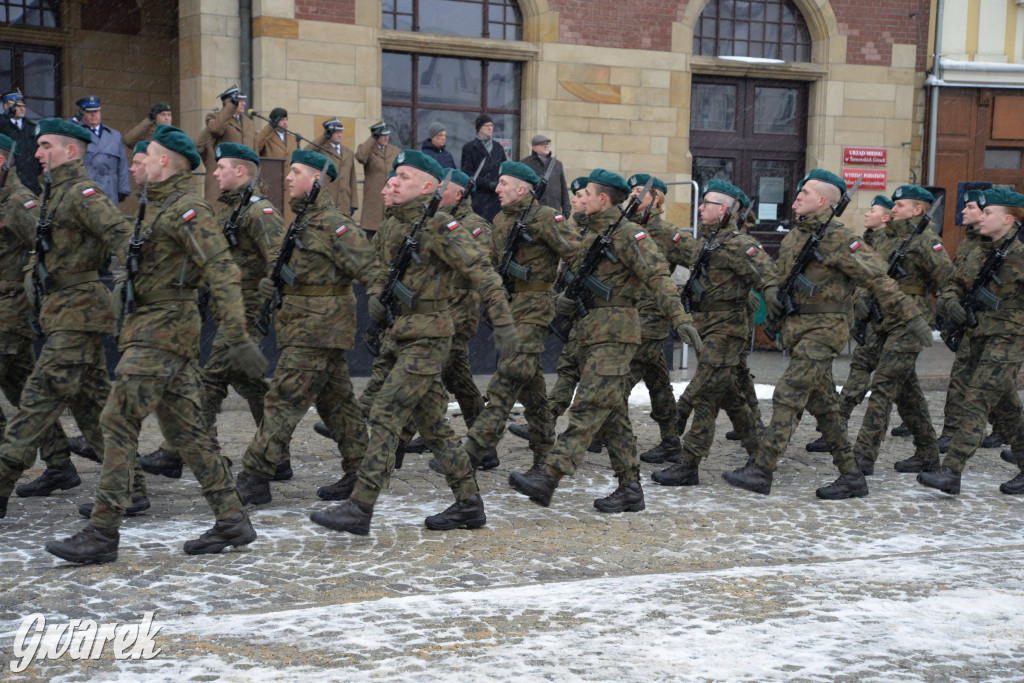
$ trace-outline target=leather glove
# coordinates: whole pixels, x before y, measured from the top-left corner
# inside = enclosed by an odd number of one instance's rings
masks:
[[[264,379],[268,365],[268,361],[262,353],[255,341],[248,337],[240,343],[229,345],[226,352],[226,358],[229,365],[232,369],[255,381]]]
[[[955,300],[947,300],[943,308],[943,317],[952,322],[958,325],[962,325],[966,322],[967,316],[966,311],[959,301]]]
[[[122,316],[124,307],[124,295],[125,281],[117,281],[114,285],[111,296],[112,296],[111,306],[115,319],[116,320],[120,320]]]
[[[866,320],[870,315],[870,310],[866,300],[861,298],[857,298],[854,303],[854,308],[855,320]]]
[[[118,192],[118,201],[121,202],[125,202],[131,194]]]
[[[520,343],[519,337],[514,323],[505,325],[495,326],[493,332],[496,347],[503,357],[510,357],[519,351]]]
[[[704,347],[703,342],[693,324],[688,322],[683,322],[674,329],[682,341],[690,345],[698,355],[701,353]]]
[[[354,215],[358,209],[358,207],[353,207],[350,207],[350,216],[354,216]]]
[[[380,300],[379,295],[371,295],[368,300],[368,312],[372,321],[379,326],[384,324],[387,318],[386,308]]]
[[[777,286],[769,286],[764,291],[764,297],[767,310],[770,316],[776,319],[780,319],[784,315],[785,309],[781,302],[778,299],[778,292],[779,290]]]
[[[33,273],[31,269],[25,274],[23,283],[24,291],[30,305],[34,305],[35,299],[35,284],[33,280]]]
[[[932,330],[929,324],[921,316],[916,316],[906,324],[907,332],[916,340],[922,343],[925,347],[929,347],[933,345]]]
[[[258,286],[258,292],[263,299],[272,299],[275,293],[276,288],[272,279],[267,277],[259,279]]]
[[[557,314],[566,317],[571,317],[576,311],[576,306],[574,301],[563,294],[560,293],[556,298],[555,303],[555,310]]]
[[[750,313],[756,313],[760,309],[761,303],[761,297],[753,290],[749,290],[747,297],[747,308]]]

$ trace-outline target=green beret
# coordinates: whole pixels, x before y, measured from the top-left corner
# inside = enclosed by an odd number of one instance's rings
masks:
[[[570,191],[574,194],[578,191],[585,188],[589,181],[589,176],[581,176],[573,180],[569,187]]]
[[[887,210],[891,210],[894,206],[894,202],[886,196],[880,194],[875,196],[872,200],[871,204],[872,206],[877,205],[882,207]]]
[[[451,182],[464,188],[468,187],[471,179],[465,172],[457,169],[452,169],[452,173],[450,181]]]
[[[984,190],[975,189],[973,190],[967,190],[964,195],[964,203],[973,202],[980,206],[982,206],[984,199]]]
[[[174,126],[159,123],[156,128],[152,140],[170,151],[178,154],[188,160],[193,171],[201,164],[201,159],[192,140],[184,131]]]
[[[292,164],[296,163],[309,166],[320,172],[324,169],[325,163],[327,166],[326,173],[331,182],[337,178],[337,171],[333,163],[329,161],[326,156],[310,150],[294,150],[290,160]]]
[[[932,193],[922,187],[914,185],[903,185],[896,189],[892,196],[893,201],[901,199],[915,200],[930,203],[934,202],[934,197]]]
[[[739,188],[723,180],[717,179],[712,179],[707,184],[704,190],[704,195],[712,192],[717,193],[724,194],[735,199],[739,198],[742,192]]]
[[[500,166],[499,175],[508,175],[530,184],[535,185],[540,182],[540,178],[531,168],[520,162],[510,161],[505,161]]]
[[[740,210],[745,210],[751,205],[752,201],[742,190],[736,198],[738,202]]]
[[[9,137],[0,133],[0,149],[4,150],[9,152],[12,148],[15,142]]]
[[[588,177],[588,183],[592,182],[614,188],[619,189],[628,194],[630,189],[623,177],[612,172],[602,169],[594,169]]]
[[[438,180],[444,177],[445,172],[437,161],[418,150],[406,149],[401,151],[395,159],[394,164],[395,170],[400,166],[409,166],[427,173]]]
[[[830,172],[823,169],[814,169],[807,173],[797,186],[797,193],[801,190],[806,181],[811,180],[815,180],[827,183],[837,187],[844,195],[848,190],[847,184],[842,178]]]
[[[1016,207],[1024,208],[1024,194],[1001,188],[995,188],[984,191],[982,206],[993,206]]]
[[[74,123],[57,118],[47,118],[39,121],[35,131],[35,138],[37,139],[42,135],[52,134],[74,138],[89,144],[92,140],[91,134],[88,129]]]
[[[386,177],[385,184],[390,180],[396,177],[396,173],[393,169]]]
[[[634,174],[626,181],[630,191],[636,187],[643,187],[653,177],[649,174]],[[655,190],[659,190],[664,193],[667,193],[668,189],[666,184],[658,178],[654,177],[652,183],[651,188]]]
[[[147,154],[148,152],[149,141],[139,141],[135,146],[133,150],[133,154]]]
[[[218,144],[215,149],[215,157],[217,161],[223,158],[235,158],[245,160],[259,165],[260,159],[254,150],[247,146],[239,143],[229,143]]]

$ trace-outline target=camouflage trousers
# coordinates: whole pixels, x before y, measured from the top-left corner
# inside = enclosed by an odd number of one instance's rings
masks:
[[[630,378],[626,392],[626,399],[634,386],[643,380],[649,393],[651,402],[651,418],[658,424],[662,441],[677,438],[676,421],[676,404],[664,351],[665,339],[642,339],[630,364]]]
[[[832,364],[835,354],[830,348],[812,341],[803,340],[792,351],[791,361],[777,383],[773,396],[773,414],[760,443],[757,464],[770,470],[775,470],[779,459],[786,449],[805,409],[816,418],[826,444],[832,454],[834,463],[841,473],[850,473],[858,470],[847,435],[846,421],[842,418],[832,373]]]
[[[639,481],[639,460],[636,450],[636,442],[623,393],[624,386],[629,380],[629,363],[636,351],[637,345],[628,343],[599,343],[580,346],[581,375],[569,413],[569,425],[558,437],[544,463],[546,471],[557,479],[573,474],[583,461],[586,448],[596,434],[608,448],[612,467],[620,484],[626,484]]]
[[[19,405],[21,393],[34,368],[35,362],[31,341],[19,335],[7,334],[0,334],[0,389],[8,400],[16,409]],[[41,459],[49,466],[58,465],[70,460],[69,442],[59,421],[55,421],[47,430],[39,446]],[[0,435],[6,430],[7,422],[6,416],[0,410]]]
[[[964,413],[964,401],[971,375],[970,356],[970,338],[965,336],[956,352],[951,369],[944,409],[944,419],[941,436],[951,436],[957,432],[961,425]],[[996,427],[997,422],[994,414],[989,414],[988,421]]]
[[[569,339],[565,344],[557,360],[556,367],[557,378],[554,386],[549,394],[549,408],[553,420],[557,420],[569,407],[572,402],[574,394],[581,375],[580,350],[575,328],[570,333]]]
[[[739,398],[749,409],[752,419],[757,423],[760,419],[760,408],[754,384],[754,377],[749,369],[746,353],[741,353],[736,365],[731,366],[735,375],[735,386]],[[692,380],[684,390],[676,402],[676,409],[679,414],[690,415],[694,409],[695,398],[698,387]],[[738,431],[734,420],[733,427]]]
[[[534,462],[539,463],[550,450],[554,440],[554,420],[549,409],[546,385],[539,352],[533,353],[521,351],[511,356],[499,359],[496,373],[492,377],[486,390],[487,400],[484,410],[470,428],[465,446],[471,457],[496,446],[503,436],[508,418],[517,399],[524,405],[524,416],[529,426],[529,444],[534,456]],[[544,326],[530,324],[518,324],[517,329],[522,346],[529,348],[540,348],[548,335],[548,329]]]
[[[466,426],[472,425],[484,409],[485,401],[473,378],[468,351],[468,343],[474,334],[467,335],[465,330],[460,330],[453,336],[450,354],[444,364],[441,375],[444,386],[455,398],[459,406]],[[475,335],[475,325],[473,329]]]
[[[194,360],[162,350],[130,345],[124,352],[118,364],[110,393],[99,419],[105,448],[100,478],[96,489],[95,504],[90,520],[95,527],[118,528],[130,502],[137,461],[138,438],[143,420],[155,411],[165,429],[165,434],[184,462],[193,472],[202,489],[202,494],[218,519],[223,519],[243,509],[231,473],[215,442],[208,435],[201,415],[202,387]]]
[[[446,418],[448,397],[440,378],[441,368],[450,350],[450,337],[394,341],[388,334],[374,365],[375,378],[378,382],[363,402],[369,404],[369,443],[358,469],[358,477],[351,499],[373,506],[388,481],[395,464],[395,453],[404,427],[410,418],[445,472],[446,480],[457,500],[463,500],[479,491],[468,455],[459,443]]]
[[[953,435],[949,450],[942,463],[957,472],[962,472],[984,438],[987,420],[991,412],[997,424],[1001,425],[1017,460],[1018,467],[1024,470],[1024,415],[1021,402],[1016,389],[1016,376],[1020,366],[1020,360],[1002,360],[1007,358],[1019,359],[1021,341],[1014,337],[972,337],[968,360],[970,375],[964,397],[963,416],[959,429]]]
[[[714,436],[717,416],[720,409],[725,410],[740,438],[741,444],[752,457],[757,454],[759,430],[755,414],[742,390],[740,381],[742,376],[750,377],[749,371],[741,372],[736,365],[715,365],[699,360],[697,370],[686,391],[691,392],[691,423],[682,440],[682,458],[693,465],[708,456]],[[712,335],[704,340],[705,346],[745,344],[743,340],[723,335]],[[734,357],[735,354],[716,353],[715,357]],[[745,360],[746,356],[742,352],[739,356]]]
[[[337,438],[343,473],[356,472],[367,445],[366,426],[357,404],[348,368],[346,349],[286,346],[282,350],[263,405],[263,417],[243,457],[244,470],[252,475],[266,479],[273,478],[277,464],[289,458],[289,444],[295,429],[312,404],[330,431]]]
[[[103,345],[105,334],[73,331],[55,331],[47,337],[38,359],[21,392],[17,413],[7,426],[0,452],[0,497],[9,496],[18,477],[35,462],[37,450],[65,408],[69,408],[79,427],[98,455],[103,458],[104,440],[100,427],[100,413],[109,393],[110,385]],[[135,493],[145,495],[145,480],[139,468]]]

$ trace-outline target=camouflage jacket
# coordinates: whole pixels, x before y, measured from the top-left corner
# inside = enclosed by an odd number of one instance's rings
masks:
[[[475,335],[479,322],[481,298],[468,278],[460,274],[456,274],[452,282],[451,314],[456,333],[468,337]],[[491,239],[491,224],[473,211],[471,202],[467,200],[460,204],[454,215],[457,220],[477,242],[480,247],[486,249]]]
[[[803,309],[799,314],[785,317],[782,326],[782,343],[786,349],[796,349],[802,346],[813,354],[822,352],[823,347],[836,355],[846,346],[849,335],[849,319],[854,291],[858,285],[875,294],[886,318],[905,323],[918,313],[913,301],[900,291],[895,281],[886,276],[887,263],[859,237],[841,223],[833,220],[819,248],[822,262],[812,258],[803,273],[816,290],[812,296],[798,287],[794,288],[793,300],[798,309]],[[786,278],[803,246],[830,212],[826,210],[814,216],[797,218],[792,229],[781,241],[777,266],[781,277]]]
[[[51,251],[45,256],[44,265],[54,281],[45,297],[40,314],[40,325],[45,335],[57,331],[75,331],[113,333],[115,323],[108,289],[98,278],[77,284],[64,284],[97,272],[107,261],[112,249],[127,244],[132,226],[118,209],[89,177],[81,159],[75,159],[53,169],[51,195],[47,213],[52,216],[51,235]]]
[[[692,320],[682,307],[676,288],[669,275],[667,262],[661,251],[639,225],[626,222],[613,232],[610,250],[617,259],[618,263],[602,257],[592,276],[611,290],[611,302],[592,294],[595,305],[584,319],[575,321],[581,345],[612,342],[640,344],[640,325],[636,302],[645,296],[653,296],[658,309],[675,327]],[[589,216],[588,229],[576,254],[570,263],[570,270],[577,272],[590,247],[607,228],[619,219],[620,212],[617,206]]]
[[[283,218],[268,199],[253,194],[247,207],[243,207],[239,215],[236,235],[239,245],[230,249],[230,253],[241,271],[243,294],[247,310],[262,304],[257,289],[259,279],[267,277],[272,269],[272,253],[279,249],[284,235]],[[241,199],[244,188],[220,193],[215,211],[215,221],[222,231]]]
[[[0,337],[14,336],[32,339],[34,335],[29,324],[31,305],[24,291],[23,280],[31,251],[34,247],[35,227],[39,210],[36,196],[21,183],[17,176],[16,170],[12,168],[5,185],[0,191]]]
[[[982,236],[978,230],[977,226],[966,226],[963,238],[960,243],[952,260],[954,270],[960,267],[971,251],[983,243],[990,242],[989,238]]]
[[[187,358],[199,358],[200,321],[194,290],[204,284],[209,290],[212,307],[227,344],[238,344],[246,338],[246,324],[238,266],[231,257],[220,225],[215,222],[212,207],[191,189],[191,173],[183,172],[148,186],[148,207],[140,231],[142,242],[138,275],[134,279],[137,306],[134,312],[125,316],[120,335],[120,348],[139,346],[160,349]],[[119,254],[127,252],[126,241]]]
[[[356,325],[356,302],[351,285],[356,280],[368,286],[378,278],[379,268],[373,249],[364,234],[349,216],[335,206],[329,194],[322,192],[303,219],[303,229],[288,265],[296,277],[296,288],[285,286],[282,307],[276,312],[275,323],[278,347],[291,346],[354,349]],[[301,198],[291,201],[292,208],[297,214],[305,200]]]
[[[564,217],[552,208],[538,204],[533,207],[526,231],[532,241],[523,240],[513,257],[513,262],[509,273],[515,282],[516,292],[511,298],[511,307],[517,324],[528,324],[546,327],[554,315],[552,289],[557,277],[560,258],[568,261],[575,253],[579,243]],[[524,209],[530,205],[532,195],[528,194],[504,208],[495,216],[492,234],[492,250],[494,261],[500,264],[507,243],[517,220]],[[533,346],[523,337],[523,352],[538,353],[544,349]],[[524,279],[515,277],[516,265],[528,271]],[[536,337],[533,342],[542,346],[544,341]]]
[[[696,241],[690,233],[682,231],[662,218],[660,210],[655,211],[643,226],[648,235],[659,248],[669,263],[670,274],[678,265],[688,266],[695,253]],[[663,316],[654,299],[648,291],[637,303],[641,324],[641,338],[646,339],[666,339],[669,327],[668,320]]]
[[[416,309],[410,309],[403,304],[389,333],[394,340],[409,340],[427,337],[451,337],[455,331],[448,305],[452,295],[452,281],[458,275],[464,275],[479,293],[495,326],[514,324],[500,278],[491,266],[485,250],[479,246],[468,230],[449,214],[438,211],[423,229],[419,242],[420,263],[411,262],[400,281],[416,295]],[[392,215],[382,223],[374,241],[381,266],[376,284],[370,289],[371,294],[379,293],[388,275],[390,265],[406,236],[422,215],[425,197],[419,197],[392,207]]]
[[[734,220],[724,227],[719,225],[703,226],[701,237],[696,240],[697,251],[692,259],[694,266],[706,245],[710,252],[706,273],[690,274],[696,278],[692,294],[692,310],[695,323],[702,337],[716,334],[748,340],[751,332],[751,318],[748,310],[747,299],[751,288],[763,293],[766,287],[779,285],[781,280],[773,260],[764,251],[757,239],[738,230]]]

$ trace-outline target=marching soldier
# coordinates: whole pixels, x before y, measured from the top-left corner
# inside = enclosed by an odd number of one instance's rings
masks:
[[[833,210],[847,190],[846,182],[831,172],[814,168],[802,181],[793,208],[797,220],[780,245],[778,268],[790,278],[803,275],[791,294],[797,311],[783,317],[785,310],[778,297],[765,297],[770,314],[782,321],[782,345],[793,354],[773,393],[773,416],[762,438],[755,462],[722,475],[732,485],[766,495],[771,492],[772,474],[805,409],[815,416],[841,476],[831,485],[816,490],[819,498],[841,499],[868,495],[867,483],[852,453],[831,375],[831,362],[847,343],[849,298],[856,284],[865,287],[876,295],[884,313],[894,323],[900,320],[921,344],[931,344],[931,330],[907,295],[900,292],[895,282],[886,276],[886,262],[840,222],[833,220]],[[818,250],[822,261],[812,258],[798,274],[793,266],[805,243],[825,222],[829,222]]]
[[[652,289],[659,308],[683,340],[701,350],[701,340],[679,299],[663,255],[637,224],[620,221],[621,211],[617,206],[625,200],[630,188],[622,177],[599,168],[591,173],[586,191],[586,209],[589,230],[570,266],[576,278],[594,243],[608,230],[611,243],[606,252],[601,254],[592,275],[610,293],[607,297],[594,295],[587,316],[575,322],[579,329],[581,376],[570,413],[569,426],[557,439],[553,448],[540,467],[510,475],[510,485],[542,506],[548,506],[561,478],[574,473],[583,460],[585,447],[596,432],[607,445],[619,486],[611,495],[594,501],[594,507],[603,512],[642,511],[645,507],[634,437],[622,388],[627,380],[630,362],[640,342],[640,324],[635,302],[644,288]],[[575,314],[577,302],[561,293],[556,300],[556,312],[565,317]]]
[[[295,274],[296,286],[282,285],[282,305],[275,316],[275,328],[281,355],[265,400],[263,418],[243,457],[244,471],[238,475],[238,487],[244,503],[263,504],[271,501],[269,481],[279,477],[281,463],[287,464],[288,444],[297,425],[312,404],[336,439],[342,459],[343,476],[352,477],[367,449],[366,429],[354,393],[348,369],[347,352],[355,346],[356,300],[351,288],[354,279],[368,286],[378,277],[378,264],[369,242],[347,214],[334,205],[329,193],[321,191],[313,198],[314,183],[336,179],[337,171],[324,155],[307,150],[294,150],[286,180],[292,207],[297,216],[306,209],[292,230],[302,230],[286,266]],[[260,297],[267,302],[274,299],[278,284],[265,275],[259,282]],[[328,178],[320,178],[325,167]]]
[[[117,232],[118,253],[127,254],[128,280],[118,283],[113,298],[117,316],[126,311],[118,343],[123,354],[115,371],[115,380],[99,420],[105,446],[102,469],[89,524],[71,538],[46,543],[46,551],[75,563],[103,563],[117,560],[119,529],[128,503],[142,420],[155,409],[171,442],[194,473],[216,518],[216,524],[199,538],[184,543],[187,554],[219,553],[228,546],[247,545],[257,536],[244,512],[226,461],[207,432],[200,412],[202,387],[194,359],[198,356],[200,322],[195,289],[202,282],[207,286],[227,343],[229,363],[239,372],[260,378],[266,370],[266,360],[246,331],[239,269],[229,254],[226,239],[214,221],[211,207],[190,190],[192,172],[201,162],[192,140],[182,130],[161,124],[149,146],[146,161],[149,206],[144,220],[131,240],[124,231]]]

